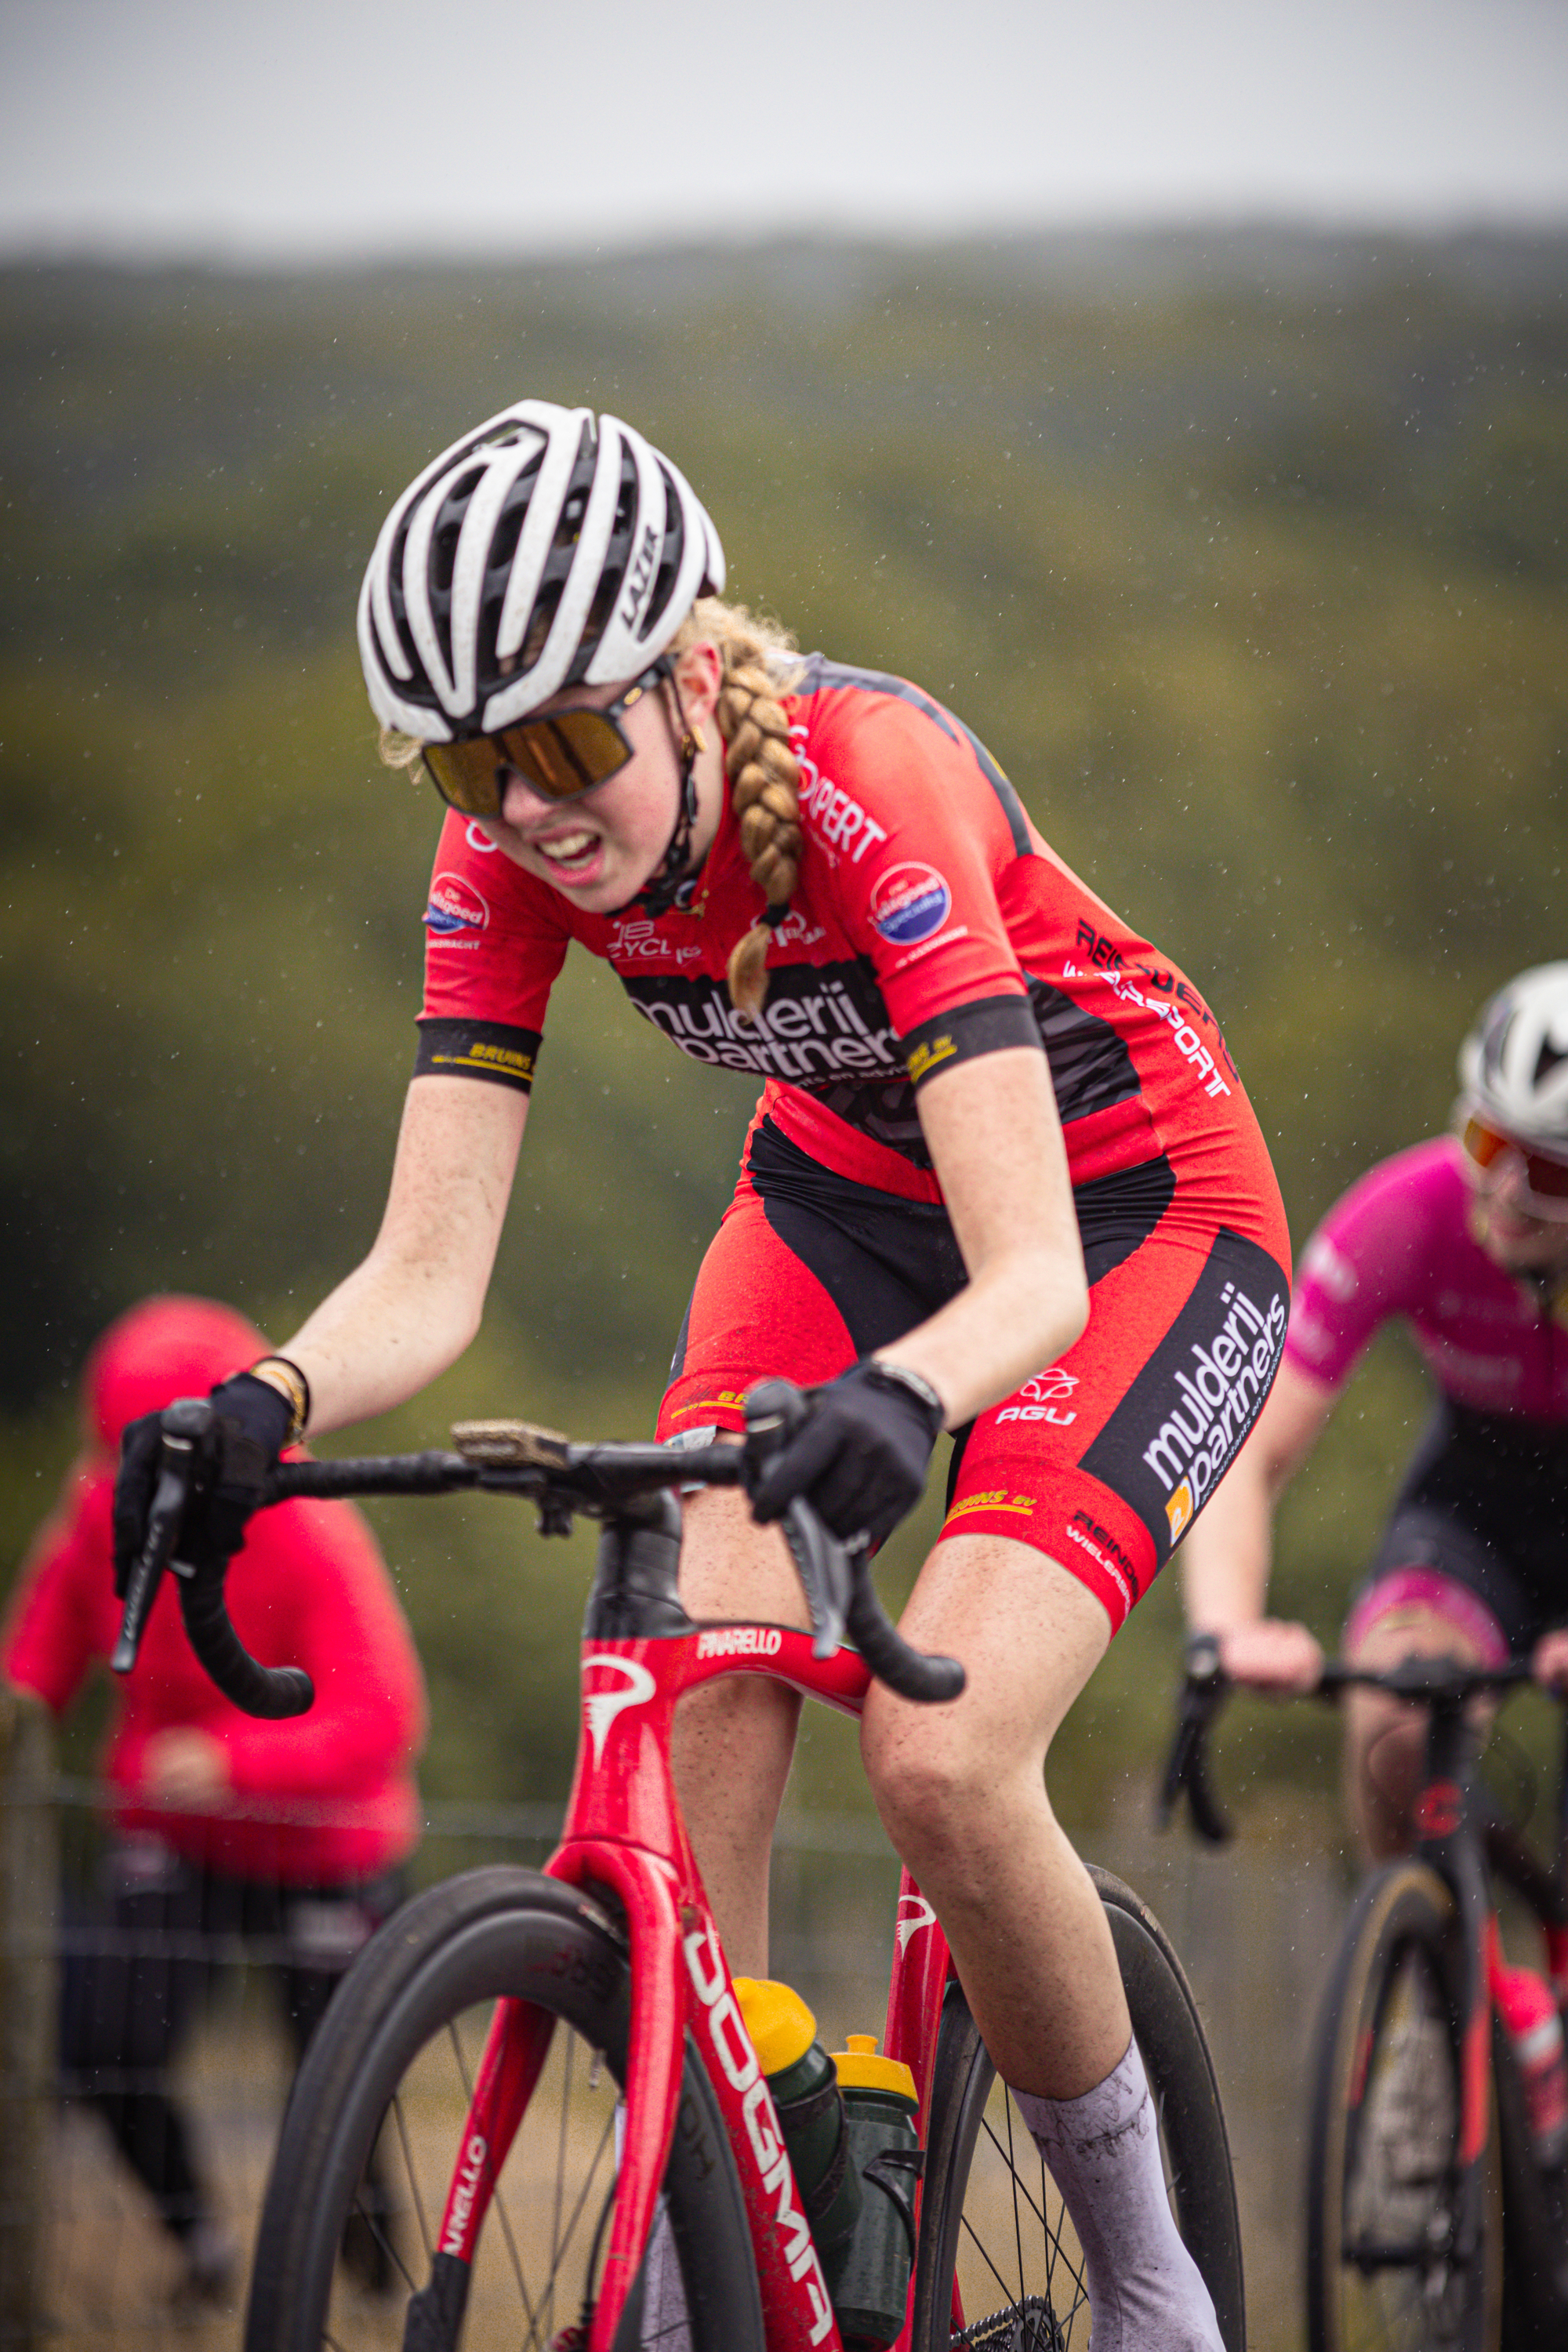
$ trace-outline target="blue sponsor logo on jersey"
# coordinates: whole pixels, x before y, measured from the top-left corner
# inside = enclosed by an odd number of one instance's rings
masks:
[[[900,862],[879,875],[869,898],[869,917],[875,929],[889,944],[902,947],[916,944],[940,930],[952,910],[952,892],[941,872],[920,862]]]
[[[481,895],[464,877],[449,872],[440,872],[434,878],[424,920],[426,929],[439,938],[482,931],[489,923],[489,908]]]

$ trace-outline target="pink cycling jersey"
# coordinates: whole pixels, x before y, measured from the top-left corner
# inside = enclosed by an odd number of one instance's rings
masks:
[[[1554,1318],[1534,1285],[1503,1272],[1472,1237],[1468,1221],[1469,1191],[1457,1141],[1445,1138],[1418,1145],[1374,1167],[1342,1196],[1317,1230],[1301,1255],[1285,1353],[1300,1370],[1337,1388],[1379,1327],[1394,1316],[1405,1318],[1439,1389],[1452,1402],[1474,1412],[1568,1425],[1568,1331]]]

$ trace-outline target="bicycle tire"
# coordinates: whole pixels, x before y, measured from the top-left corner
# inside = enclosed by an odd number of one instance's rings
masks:
[[[627,1951],[607,1916],[578,1892],[528,1870],[499,1866],[473,1871],[428,1891],[392,1916],[351,1967],[307,2053],[284,2118],[261,2219],[244,2341],[247,2352],[311,2352],[391,2341],[479,2352],[491,2342],[544,2352],[559,2328],[577,2323],[595,2283],[615,2170],[615,2097],[625,2070],[631,1994]],[[678,2124],[662,2193],[684,2288],[692,2352],[759,2352],[763,2341],[761,2305],[742,2194],[716,2098],[689,2042]],[[520,1995],[557,2018],[548,2070],[530,2100],[479,2239],[465,2312],[444,2315],[454,2262],[434,2275],[432,2241],[459,2154],[475,2058],[495,1999]],[[366,2165],[377,2144],[395,2193],[368,2210],[363,2194]],[[356,2285],[349,2262],[357,2236],[364,2279]]]
[[[993,2068],[959,1985],[951,1980],[945,1993],[933,2078],[913,2309],[912,2352],[1078,2352],[1088,2343],[1090,2315],[1073,2236],[1047,2173]],[[1228,2143],[1212,2059],[1191,1988],[1163,1930],[1138,1896],[1112,1874],[1094,1868],[1093,1877],[1111,1928],[1133,2027],[1159,2114],[1173,2205],[1180,2230],[1212,2294],[1226,2352],[1245,2352],[1245,2299],[1240,2232]],[[954,2279],[963,2298],[963,2326],[956,2326]]]
[[[1307,2220],[1306,2294],[1310,2352],[1498,2352],[1502,2312],[1502,2203],[1495,2111],[1483,2162],[1479,2254],[1461,2268],[1442,2261],[1442,2248],[1458,2220],[1452,2172],[1460,2115],[1461,2051],[1449,1999],[1456,1907],[1450,1888],[1424,1863],[1402,1859],[1379,1871],[1362,1890],[1346,1929],[1319,2017],[1312,2060]]]

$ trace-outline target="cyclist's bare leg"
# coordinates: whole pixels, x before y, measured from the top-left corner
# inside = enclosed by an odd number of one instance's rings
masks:
[[[683,1700],[673,1726],[672,1759],[680,1803],[732,1974],[768,1976],[768,1896],[771,1843],[790,1767],[801,1705],[800,1696],[761,1676],[724,1676]],[[807,1622],[799,1581],[781,1532],[755,1526],[742,1495],[716,1488],[688,1498],[681,1562],[681,1596],[689,1613],[699,1618],[755,1618],[798,1626]]]
[[[949,1706],[916,1707],[875,1686],[863,1717],[862,1750],[888,1832],[938,1911],[972,2009],[994,2063],[1010,2084],[1056,2098],[1073,2098],[1103,2080],[1126,2051],[1131,2027],[1109,1929],[1088,1873],[1053,1816],[1042,1771],[1050,1739],[1110,1643],[1107,1612],[1075,1577],[1032,1548],[1002,1538],[963,1535],[938,1545],[924,1568],[901,1624],[917,1647],[959,1655],[967,1670],[966,1691]]]
[[[1426,1751],[1427,1712],[1379,1691],[1352,1689],[1345,1694],[1342,1749],[1345,1804],[1368,1855],[1376,1862],[1407,1852],[1414,1840],[1413,1810],[1420,1787]],[[1376,1618],[1361,1635],[1345,1644],[1345,1655],[1355,1665],[1383,1671],[1411,1656],[1447,1655],[1467,1664],[1482,1664],[1481,1649],[1465,1630],[1437,1611],[1410,1604]],[[1490,1709],[1483,1704],[1475,1710],[1475,1719],[1483,1720]]]
[[[959,1654],[969,1676],[963,1696],[949,1706],[918,1709],[876,1686],[863,1717],[862,1747],[885,1825],[942,1918],[973,2013],[1067,2204],[1084,2250],[1096,2352],[1221,2352],[1214,2304],[1174,2226],[1165,2187],[1157,2126],[1101,1902],[1049,1807],[1042,1769],[1052,1737],[1110,1643],[1106,1612],[1069,1571],[1029,1547],[997,1537],[963,1536],[939,1545],[926,1564],[901,1625],[918,1647]]]

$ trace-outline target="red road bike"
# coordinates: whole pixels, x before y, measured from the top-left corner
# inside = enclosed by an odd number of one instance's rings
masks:
[[[573,2327],[590,2352],[626,2352],[663,2340],[700,2352],[838,2352],[842,2340],[770,2095],[749,2037],[679,1807],[668,1760],[671,1716],[682,1695],[723,1674],[762,1674],[854,1715],[876,1675],[911,1699],[940,1704],[963,1688],[962,1666],[912,1651],[880,1612],[862,1554],[837,1544],[804,1502],[784,1521],[815,1632],[761,1622],[694,1623],[678,1598],[681,1488],[740,1483],[736,1446],[580,1445],[515,1422],[461,1425],[454,1452],[283,1466],[271,1496],[493,1491],[532,1499],[546,1534],[587,1513],[603,1524],[583,1642],[580,1750],[561,1844],[544,1870],[479,1868],[423,1893],[389,1921],[350,1969],[300,2070],[284,2118],[260,2225],[245,2336],[247,2352],[297,2352],[401,2341],[405,2352],[506,2346],[541,2352]],[[902,2201],[914,2264],[900,2352],[974,2345],[1003,2352],[1060,2352],[1087,2344],[1090,2318],[1077,2242],[1054,2187],[979,2042],[932,1909],[906,1871],[900,1883],[883,2047],[914,2074],[923,2156]],[[1241,2255],[1229,2154],[1214,2070],[1191,1991],[1164,1933],[1131,1889],[1097,1872],[1161,2122],[1173,2210],[1214,2297],[1228,2352],[1244,2352]],[[293,1715],[310,1704],[308,1677],[248,1657],[226,1615],[221,1581],[174,1563],[187,1632],[214,1679],[251,1713]],[[132,1589],[119,1663],[128,1664],[176,1534],[203,1403],[165,1414],[164,1470]],[[338,2256],[353,2231],[374,2233],[395,2279],[391,2299],[365,2294]],[[785,1383],[752,1391],[753,1444],[787,1428],[802,1402]]]

